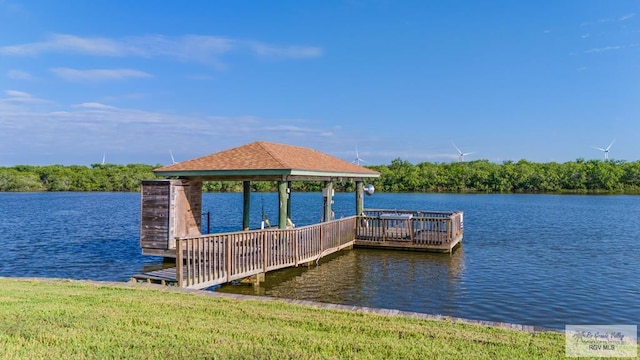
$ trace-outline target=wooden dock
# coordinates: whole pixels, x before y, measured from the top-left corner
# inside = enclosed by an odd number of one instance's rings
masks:
[[[369,209],[364,211],[363,216],[359,219],[354,246],[359,247],[411,250],[452,253],[453,249],[461,244],[464,232],[462,212],[432,211],[389,210],[379,209]]]
[[[322,257],[341,250],[355,246],[393,249],[450,252],[461,243],[463,235],[462,212],[435,212],[413,211],[366,210],[361,217],[354,216],[304,227],[289,229],[269,229],[197,236],[176,239],[176,267],[134,275],[132,280],[165,284],[188,288],[201,289],[263,274],[270,271],[307,264],[318,260]]]

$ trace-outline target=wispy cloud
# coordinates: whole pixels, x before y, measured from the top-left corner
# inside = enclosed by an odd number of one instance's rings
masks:
[[[153,76],[150,74],[142,71],[131,69],[93,69],[83,70],[68,68],[55,68],[50,69],[55,75],[65,80],[72,81],[90,81],[94,82],[98,81],[119,80],[130,78],[148,78]]]
[[[623,45],[608,46],[596,48],[592,48],[584,51],[584,53],[600,53],[604,52],[620,50],[630,48],[634,48],[640,46],[640,43],[633,43],[635,44]]]
[[[250,45],[253,51],[258,55],[262,57],[283,58],[313,58],[321,56],[323,52],[321,48],[316,47],[298,46],[277,46],[259,43],[251,43]]]
[[[624,21],[632,18],[635,17],[636,14],[634,13],[629,13],[631,14],[627,14],[619,18],[619,21]]]
[[[597,53],[610,51],[617,50],[624,48],[623,46],[605,46],[607,47],[594,48],[583,51],[586,53]]]
[[[187,76],[187,79],[199,81],[210,81],[215,79],[215,77],[210,75],[200,74],[202,75],[193,75]]]
[[[43,99],[37,98],[26,92],[15,90],[7,90],[4,92],[7,98],[0,98],[0,103],[23,103],[27,104],[42,103],[51,103],[50,101]]]
[[[25,92],[14,90],[7,90],[6,89],[5,94],[11,97],[26,98],[31,98],[31,95]]]
[[[35,56],[45,53],[53,52],[97,56],[122,57],[132,56],[137,57],[163,57],[188,62],[215,62],[220,55],[234,51],[241,51],[248,48],[253,54],[261,57],[284,58],[312,58],[321,56],[323,52],[321,48],[312,46],[292,45],[280,46],[260,42],[207,35],[186,35],[178,37],[170,37],[162,35],[149,35],[117,39],[94,37],[87,37],[65,34],[53,34],[45,41],[6,46],[0,47],[0,54],[16,56]]]
[[[275,126],[270,126],[264,127],[264,130],[269,131],[285,132],[291,134],[313,134],[321,136],[333,136],[333,133],[321,129],[307,128],[289,125],[279,125]]]
[[[42,154],[45,148],[56,156],[50,160],[31,160],[36,162],[77,163],[90,154],[95,153],[98,159],[106,149],[109,156],[114,157],[117,151],[128,154],[128,161],[138,161],[136,157],[144,158],[143,162],[155,162],[149,158],[159,153],[158,159],[162,161],[167,158],[168,144],[174,144],[173,151],[185,159],[257,140],[282,141],[283,134],[291,137],[290,142],[302,145],[317,143],[317,139],[331,139],[331,133],[311,124],[307,127],[290,126],[291,121],[311,122],[304,120],[269,119],[252,116],[224,116],[193,114],[183,114],[118,107],[105,102],[90,101],[64,105],[37,98],[26,92],[15,90],[6,90],[0,97],[0,153],[7,153],[19,147],[22,153]],[[19,161],[5,158],[5,162]],[[32,155],[36,159],[40,155]]]
[[[9,70],[7,73],[7,77],[11,79],[18,80],[30,80],[34,77],[29,73],[21,70]]]
[[[631,13],[615,18],[604,18],[593,21],[590,21],[582,23],[581,26],[588,26],[606,23],[626,21],[635,17],[636,13]]]
[[[0,97],[0,123],[3,129],[14,123],[20,123],[22,116],[30,111],[39,111],[42,107],[47,108],[54,104],[54,102],[44,99],[36,97],[26,92],[15,90],[7,90],[3,92],[7,97]]]
[[[46,41],[15,45],[0,47],[0,54],[22,56],[32,56],[42,54],[40,53],[54,52],[77,53],[89,55],[114,56],[124,56],[133,49],[127,49],[126,43],[120,43],[111,39],[101,38],[84,38],[72,35],[58,34],[54,34]]]
[[[86,102],[88,103],[84,103],[73,105],[71,106],[74,108],[84,109],[95,110],[113,110],[118,109],[115,107],[95,102]]]

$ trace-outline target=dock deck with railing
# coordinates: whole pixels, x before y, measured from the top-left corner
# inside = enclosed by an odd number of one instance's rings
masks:
[[[409,250],[413,250],[451,253],[461,242],[463,237],[463,212],[430,211],[390,210],[376,209],[369,209],[359,218],[354,246]]]
[[[450,253],[461,243],[463,236],[463,212],[444,212],[370,209],[365,211],[361,217],[352,216],[337,220],[291,229],[267,229],[218,234],[210,234],[176,239],[176,267],[134,275],[133,280],[176,285],[180,287],[201,289],[259,275],[271,271],[316,262],[322,257],[349,247],[367,247],[409,250],[446,252]]]

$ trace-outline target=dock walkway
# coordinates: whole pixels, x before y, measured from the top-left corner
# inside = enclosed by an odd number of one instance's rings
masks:
[[[176,239],[176,267],[133,275],[132,280],[178,286],[188,288],[201,289],[234,281],[288,267],[303,265],[317,260],[322,257],[353,246],[427,251],[450,252],[461,243],[463,235],[462,212],[442,212],[366,210],[362,217],[353,216],[341,219],[293,229],[267,229],[217,234],[212,234]]]

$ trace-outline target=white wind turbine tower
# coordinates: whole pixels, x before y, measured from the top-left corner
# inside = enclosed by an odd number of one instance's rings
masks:
[[[106,160],[106,154],[104,151],[103,154],[102,163],[100,164],[104,165]]]
[[[172,152],[172,150],[168,151],[170,152],[171,160],[172,160],[172,164],[176,164],[178,162],[176,162]]]
[[[606,148],[594,147],[593,148],[604,152],[604,159],[605,161],[609,159],[609,151],[613,144],[614,144],[615,140],[615,138]]]
[[[457,151],[459,155],[458,160],[459,162],[463,162],[464,160],[464,156],[466,156],[474,153],[475,152],[471,152],[463,153],[453,142],[452,144]]]
[[[368,162],[359,157],[359,153],[357,147],[356,148],[356,158],[351,162],[359,165],[360,165],[361,162],[366,163]]]

